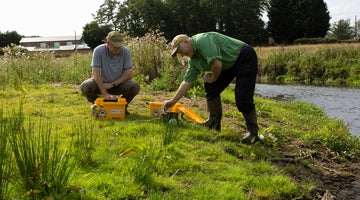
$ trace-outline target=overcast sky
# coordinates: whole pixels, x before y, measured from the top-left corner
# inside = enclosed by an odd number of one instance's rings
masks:
[[[0,32],[15,31],[21,35],[30,36],[69,36],[77,34],[81,36],[84,25],[94,20],[91,14],[95,14],[98,9],[105,0],[2,0],[0,4]],[[341,19],[351,19],[351,24],[353,24],[355,20],[355,15],[357,15],[357,19],[360,20],[360,0],[325,0],[328,6],[331,18],[331,24]]]

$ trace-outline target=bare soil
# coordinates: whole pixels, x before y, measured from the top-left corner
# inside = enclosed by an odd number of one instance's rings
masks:
[[[325,146],[318,148],[315,150],[301,143],[300,139],[294,138],[287,138],[288,142],[283,142],[277,147],[282,156],[278,158],[272,158],[268,160],[280,169],[286,168],[289,176],[298,182],[313,182],[315,186],[311,190],[306,199],[315,199],[328,200],[332,199],[351,200],[360,200],[360,164],[359,160],[352,160],[348,157],[346,162],[340,156],[333,152]],[[184,97],[178,102],[191,109],[197,107],[202,113],[207,113],[207,109],[206,98],[198,97],[194,100]],[[162,92],[154,92],[150,93],[141,91],[139,95],[135,97],[134,102],[143,101],[140,97],[146,97],[152,101],[165,101],[171,98]],[[242,127],[239,123],[235,123],[234,118],[228,118],[224,115],[222,121],[231,124],[239,129],[239,135],[242,137],[245,133],[245,126]],[[236,106],[223,103],[223,112],[236,110]],[[270,121],[265,119],[261,126],[264,127],[268,127],[272,124],[282,122],[276,121]],[[242,120],[244,119],[236,119],[236,121]]]

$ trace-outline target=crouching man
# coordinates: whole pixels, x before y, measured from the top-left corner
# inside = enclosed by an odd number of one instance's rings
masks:
[[[80,86],[80,89],[89,102],[93,103],[100,94],[105,98],[110,100],[114,100],[118,99],[113,95],[122,95],[121,97],[126,99],[127,104],[125,114],[129,114],[127,107],[132,100],[140,91],[140,86],[138,82],[132,80],[134,76],[133,73],[131,55],[130,51],[127,47],[123,46],[123,37],[118,31],[110,31],[106,38],[106,44],[99,45],[94,49],[92,61],[92,71],[93,77],[84,81]]]

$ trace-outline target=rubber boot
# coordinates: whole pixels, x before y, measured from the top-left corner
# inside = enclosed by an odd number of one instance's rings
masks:
[[[207,101],[207,103],[209,114],[209,119],[204,122],[200,123],[196,123],[196,124],[201,125],[207,127],[211,129],[214,129],[218,131],[221,131],[221,127],[222,109],[221,98],[219,97],[215,97],[214,99]]]
[[[259,129],[257,121],[256,111],[255,109],[251,111],[246,113],[243,112],[243,115],[245,119],[247,127],[247,131],[248,131],[244,137],[242,139],[242,143],[247,144],[252,144],[258,141],[258,131]]]

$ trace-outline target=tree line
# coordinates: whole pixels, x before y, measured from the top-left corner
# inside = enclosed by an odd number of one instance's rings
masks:
[[[141,36],[150,31],[159,30],[164,33],[164,37],[170,40],[177,34],[185,33],[191,36],[197,33],[211,31],[216,31],[228,35],[246,42],[252,45],[262,45],[271,43],[276,44],[292,44],[297,38],[322,38],[326,36],[330,36],[336,39],[349,39],[354,37],[354,29],[346,20],[341,20],[337,23],[330,25],[330,17],[327,5],[323,0],[206,0],[126,0],[122,1],[116,0],[105,0],[96,13],[93,16],[95,20],[84,27],[84,38],[94,38],[94,34],[99,38],[104,38],[107,31],[103,30],[112,30],[127,31],[129,35],[134,37]],[[266,14],[269,19],[266,23],[262,17]],[[92,45],[95,46],[102,41],[98,39],[98,43]]]
[[[359,29],[351,26],[350,19],[343,20],[330,24],[330,17],[327,5],[323,0],[180,0],[104,0],[104,2],[99,8],[93,16],[94,20],[86,24],[83,28],[83,36],[84,40],[89,46],[93,48],[100,44],[110,30],[126,31],[131,37],[140,37],[151,31],[160,30],[166,39],[171,40],[175,35],[184,33],[190,36],[201,32],[214,31],[228,35],[253,45],[282,44],[292,44],[297,38],[316,38],[331,37],[339,40],[352,39],[359,35]],[[11,43],[17,44],[22,37],[18,35],[16,39],[9,39],[9,35],[14,36],[13,32],[0,33],[0,47],[8,45]],[[264,16],[267,16],[268,21],[264,21]],[[360,19],[357,23],[357,28],[360,24]]]

